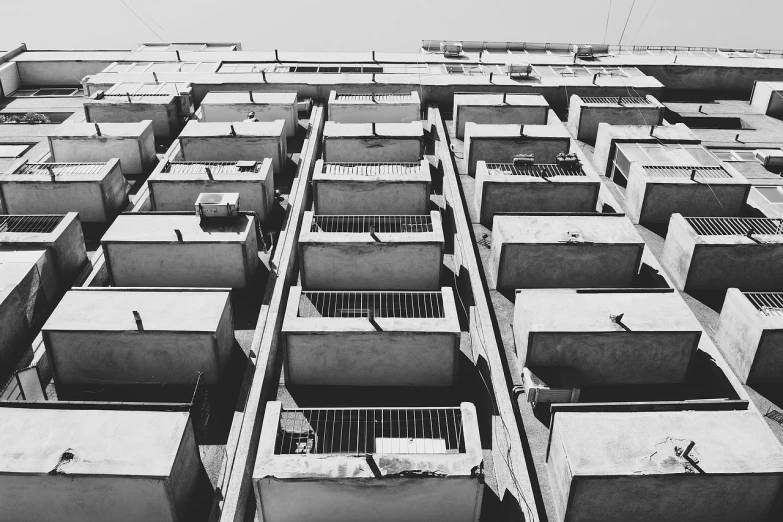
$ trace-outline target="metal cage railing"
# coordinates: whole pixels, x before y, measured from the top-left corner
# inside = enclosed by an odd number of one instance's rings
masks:
[[[722,217],[686,217],[685,220],[694,230],[698,235],[707,236],[726,235],[726,236],[755,234],[768,235],[779,235],[783,234],[783,219],[767,218],[744,218]]]
[[[53,232],[63,219],[64,215],[6,215],[0,217],[0,233],[49,233]]]
[[[97,174],[105,167],[106,163],[28,163],[14,173],[18,175],[32,175],[61,176]]]
[[[651,178],[681,178],[704,179],[728,179],[732,177],[722,166],[683,166],[661,165],[644,165],[645,174]]]
[[[377,102],[387,102],[398,101],[403,102],[414,100],[411,94],[338,94],[336,96],[336,101],[359,101],[372,103]]]
[[[310,231],[315,232],[340,233],[413,233],[434,232],[431,215],[313,215]]]
[[[643,97],[582,97],[581,99],[584,104],[611,104],[624,106],[629,105],[654,105],[649,100]]]
[[[235,162],[206,161],[188,162],[168,162],[161,171],[162,173],[183,174],[205,174],[208,168],[212,174],[254,173],[259,173],[262,163],[249,161]]]
[[[323,173],[329,175],[355,175],[366,176],[389,175],[413,175],[421,173],[421,164],[414,162],[388,163],[382,162],[331,162],[329,163],[324,163]]]
[[[461,409],[452,407],[438,408],[332,408],[310,409],[282,409],[275,449],[276,455],[307,454],[318,455],[341,454],[358,456],[377,453],[396,454],[454,454],[465,453]]]
[[[487,163],[486,166],[489,174],[496,175],[509,175],[535,177],[544,178],[562,176],[586,176],[581,166],[565,166],[557,164],[543,164],[521,165],[515,165],[511,163]]]
[[[783,293],[779,292],[744,292],[743,294],[755,307],[761,313],[766,316],[783,316]]]
[[[359,318],[372,317],[383,318],[405,318],[418,319],[445,318],[442,292],[438,291],[416,291],[406,292],[386,291],[382,292],[360,291],[305,291],[301,294],[298,311],[298,317]]]

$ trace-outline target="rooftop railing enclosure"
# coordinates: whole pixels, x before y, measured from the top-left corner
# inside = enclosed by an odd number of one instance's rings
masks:
[[[434,211],[427,215],[395,216],[316,215],[310,210],[304,213],[298,244],[302,287],[306,290],[436,290],[440,288],[440,278],[444,245],[444,235],[440,214]]]
[[[542,95],[505,93],[467,94],[454,93],[453,116],[455,134],[458,139],[465,139],[465,124],[469,122],[479,124],[542,125],[548,124],[549,105]]]
[[[286,409],[278,402],[269,402],[266,408],[253,475],[253,481],[259,518],[271,522],[289,522],[312,519],[328,522],[358,522],[366,520],[369,512],[375,521],[388,522],[401,520],[422,522],[436,520],[471,522],[479,520],[483,491],[482,452],[475,407],[468,402],[456,407],[422,408],[350,408]]]
[[[455,383],[460,351],[460,328],[453,291],[447,287],[434,291],[302,291],[301,287],[293,287],[290,292],[282,329],[285,340],[285,358],[286,384],[291,385],[409,386],[450,386]]]
[[[58,391],[71,385],[103,387],[115,385],[194,385],[201,376],[205,384],[218,384],[222,381],[234,343],[234,335],[230,294],[229,289],[133,289],[113,288],[79,288],[68,291],[41,330]]]
[[[496,213],[520,212],[591,212],[596,210],[601,181],[591,168],[586,169],[579,163],[563,164],[565,163],[517,165],[510,163],[488,163],[478,160],[475,181],[475,201],[481,223],[490,226]]]
[[[209,161],[262,161],[266,158],[271,158],[273,174],[281,174],[287,159],[287,145],[285,131],[285,120],[270,122],[204,123],[190,120],[179,136],[182,160],[190,162]]]
[[[423,159],[424,147],[424,136],[422,123],[418,121],[407,123],[339,123],[326,121],[323,133],[323,159],[327,162],[418,162]]]
[[[685,411],[568,411],[568,405],[561,405],[562,410],[552,414],[547,460],[548,473],[558,522],[575,519],[620,522],[631,520],[766,520],[778,498],[783,475],[783,451],[759,413],[745,410],[715,411],[693,411],[693,406],[684,405]],[[618,443],[618,433],[622,433],[622,443]]]
[[[322,160],[317,161],[312,179],[314,209],[317,214],[344,214],[367,215],[371,214],[394,215],[417,215],[426,214],[430,207],[430,195],[432,182],[429,163],[425,160],[405,163],[374,163],[362,162],[326,163]]]
[[[148,179],[149,190],[152,209],[158,211],[191,211],[200,193],[238,193],[240,197],[240,209],[257,213],[261,221],[265,221],[271,211],[274,200],[274,178],[271,157],[258,161],[167,161],[160,164]]]
[[[106,162],[94,163],[29,163],[25,158],[4,174],[0,174],[0,202],[5,213],[12,214],[62,214],[72,211],[77,211],[81,221],[86,223],[111,221],[128,203],[128,195],[129,187],[122,173],[119,159],[115,158]]]
[[[347,94],[331,91],[328,102],[328,120],[338,123],[409,123],[421,120],[421,100],[417,91],[402,94]]]
[[[490,271],[495,283],[490,286],[499,289],[530,288],[619,288],[630,287],[640,267],[644,242],[630,221],[622,214],[573,215],[563,214],[527,214],[510,216],[496,215],[494,219],[490,256]]]
[[[70,212],[62,215],[0,215],[0,248],[5,250],[14,249],[24,250],[29,249],[45,249],[51,252],[59,281],[65,287],[69,286],[79,274],[89,261],[87,255],[81,224],[77,212]]]
[[[48,138],[52,162],[67,163],[94,162],[107,162],[115,158],[119,159],[123,175],[140,175],[150,172],[156,160],[152,120],[145,120],[137,123],[62,123]]]
[[[199,120],[206,123],[219,122],[241,122],[247,119],[250,111],[254,112],[254,118],[261,122],[273,122],[277,120],[285,120],[285,136],[294,137],[298,127],[297,92],[283,93],[254,92],[251,90],[242,92],[224,92],[214,91],[207,93],[200,103],[199,114]]]
[[[0,436],[0,479],[3,483],[3,508],[0,512],[0,522],[27,520],[77,520],[85,522],[157,520],[164,521],[193,520],[192,505],[197,493],[198,479],[204,472],[188,411],[176,411],[129,409],[107,406],[93,407],[89,404],[61,406],[54,402],[34,404],[18,402],[0,404],[4,421]]]
[[[651,95],[643,96],[611,97],[584,97],[572,94],[569,101],[568,116],[567,124],[578,140],[595,144],[599,123],[606,123],[612,125],[642,125],[649,126],[662,124],[666,107]]]
[[[676,287],[686,291],[723,290],[733,287],[746,291],[774,291],[783,290],[783,272],[780,268],[783,257],[783,219],[773,218],[684,217],[680,214],[673,214],[670,220],[663,253],[662,262]]]
[[[512,125],[480,124],[468,122],[465,127],[464,152],[464,161],[468,175],[475,176],[478,161],[482,161],[494,163],[512,163],[516,155],[525,154],[533,155],[535,163],[544,164],[554,164],[558,154],[568,154],[570,150],[570,143],[571,137],[563,126],[555,125]]]
[[[118,216],[100,241],[114,286],[143,287],[209,287],[248,288],[254,280],[260,263],[258,256],[258,222],[252,214],[241,213],[235,219],[223,220],[202,220],[194,213],[125,213]]]
[[[722,307],[717,333],[716,343],[730,366],[741,382],[753,385],[778,385],[783,378],[783,355],[780,348],[783,337],[783,292],[742,292],[735,288],[729,288]]]
[[[632,292],[620,290],[591,291],[546,289],[542,290],[519,290],[516,294],[514,321],[515,345],[520,366],[526,366],[534,372],[567,368],[578,376],[579,383],[585,385],[623,385],[684,383],[701,336],[701,327],[683,300],[672,291]]]

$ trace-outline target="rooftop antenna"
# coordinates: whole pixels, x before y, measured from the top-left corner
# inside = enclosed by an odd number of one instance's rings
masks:
[[[695,181],[695,178],[697,173],[697,169],[695,168],[693,168],[691,172],[690,180]]]
[[[205,166],[205,171],[207,176],[209,180],[213,180],[214,179],[212,174],[211,169],[209,166]]]
[[[154,80],[157,85],[158,82],[158,78],[155,71],[152,72],[152,73]]]
[[[46,165],[46,169],[48,170],[50,177],[51,181],[54,182],[56,181],[55,176],[55,174],[51,165]]]
[[[275,54],[275,60],[277,63],[281,63],[280,62],[278,54],[278,50],[276,49],[274,50]]]
[[[252,90],[249,90],[249,98],[251,103],[254,103],[253,93]]]
[[[175,50],[177,61],[180,62],[181,60],[179,50]]]
[[[491,72],[490,71],[489,78],[489,83],[492,84],[493,82],[493,74],[495,73]]]
[[[101,131],[99,127],[98,123],[94,123],[95,130],[98,137],[101,137],[102,135]]]
[[[261,71],[263,83],[267,83],[267,80],[265,74],[265,70],[262,69]]]
[[[505,92],[504,91],[502,99],[502,102],[505,106],[507,103],[507,93]]]
[[[525,136],[524,132],[524,128],[525,128],[524,124],[520,124],[520,128],[519,135],[521,136]]]
[[[376,124],[377,123],[373,122],[371,124],[371,132],[373,136],[377,136],[376,129]]]
[[[132,313],[136,324],[137,330],[139,333],[144,332],[144,329],[141,317],[140,316],[139,312],[134,310]]]
[[[177,238],[177,242],[180,243],[184,242],[183,241],[183,237],[180,229],[174,229],[175,234]]]
[[[132,101],[130,93],[129,92],[127,93],[126,94],[127,97],[128,103],[132,103]]]
[[[653,137],[653,134],[655,129],[655,125],[651,125],[650,130],[649,136]]]
[[[231,136],[236,136],[236,133],[233,124],[230,124],[230,132]]]

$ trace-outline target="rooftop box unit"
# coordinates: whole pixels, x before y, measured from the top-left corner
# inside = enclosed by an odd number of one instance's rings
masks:
[[[3,425],[0,435],[0,479],[3,485],[3,508],[0,512],[0,522],[103,522],[109,520],[120,522],[154,521],[177,522],[196,519],[192,507],[196,500],[198,479],[204,473],[188,411],[157,411],[85,404],[64,407],[55,402],[44,402],[33,405],[16,403],[0,405]]]
[[[592,58],[594,49],[592,45],[587,45],[583,44],[579,45],[573,44],[569,46],[569,51],[577,57],[584,58]]]
[[[783,167],[783,150],[777,150],[766,149],[762,150],[756,150],[755,155],[756,159],[763,165],[766,167],[778,168]]]
[[[107,162],[115,158],[119,159],[123,175],[138,175],[149,173],[157,160],[155,149],[152,120],[145,120],[137,123],[61,123],[48,138],[52,161],[63,163],[98,162]]]
[[[515,343],[520,364],[534,371],[567,368],[576,374],[582,385],[625,385],[685,383],[691,360],[695,353],[701,336],[701,327],[679,295],[669,291],[654,290],[647,292],[615,290],[518,290],[516,296],[514,319]]]
[[[528,63],[513,63],[515,64],[508,63],[506,66],[506,72],[510,78],[521,77],[526,77],[530,75],[533,71],[532,66]]]
[[[392,215],[417,215],[427,213],[430,203],[431,182],[430,167],[427,161],[403,163],[328,163],[318,159],[312,179],[314,207],[316,214],[347,214],[368,215],[374,213]]]
[[[347,123],[343,124],[327,121],[324,128],[323,159],[328,162],[419,162],[423,158],[424,144],[423,124],[419,121],[407,123]]]
[[[599,178],[589,167],[585,170],[580,163],[571,164],[563,163],[522,165],[511,163],[488,163],[478,160],[476,174],[475,193],[480,222],[489,228],[496,213],[511,212],[595,212],[601,183]]]
[[[286,340],[285,363],[286,383],[296,385],[405,386],[452,386],[455,382],[459,355],[460,327],[452,288],[442,288],[438,291],[305,291],[295,286],[290,293],[282,330]]]
[[[195,203],[195,209],[196,213],[202,220],[212,218],[236,217],[238,214],[240,202],[238,193],[201,193],[198,197]]]
[[[202,161],[192,162],[170,161],[161,164],[148,179],[148,183],[152,208],[157,211],[185,211],[191,209],[201,193],[209,192],[216,193],[238,193],[244,210],[255,212],[262,221],[267,219],[274,201],[274,177],[272,171],[272,160],[267,158],[262,161]]]
[[[780,268],[783,257],[783,220],[770,218],[684,217],[680,214],[672,214],[665,243],[662,262],[677,288],[687,291],[712,290],[723,290],[734,287],[747,291],[772,291],[783,290],[783,272]]]
[[[188,122],[179,137],[183,160],[188,162],[213,161],[262,161],[266,158],[271,158],[273,174],[277,175],[282,171],[287,160],[287,146],[285,134],[285,119],[271,122],[204,123],[195,121]]]
[[[340,123],[407,123],[421,120],[421,100],[417,91],[400,94],[343,94],[336,91],[331,91],[328,104],[328,120]]]
[[[427,215],[393,215],[389,216],[373,215],[316,215],[310,210],[304,213],[298,245],[302,287],[307,290],[436,290],[440,288],[440,277],[444,244],[444,237],[440,214],[434,211]]]
[[[462,403],[460,407],[426,408],[345,408],[293,409],[283,408],[279,402],[269,402],[266,407],[255,465],[252,476],[259,518],[269,522],[289,522],[313,519],[325,522],[363,522],[371,519],[377,522],[449,520],[455,522],[478,521],[483,493],[482,451],[475,408],[471,403]],[[324,498],[329,498],[329,509],[324,508]]]
[[[440,47],[440,51],[447,57],[458,57],[462,54],[463,50],[463,44],[460,42],[441,42]]]
[[[12,214],[55,214],[77,211],[82,222],[110,222],[128,203],[128,185],[121,171],[119,159],[115,158],[103,163],[29,163],[23,159],[5,174],[0,175],[0,197],[5,212]]]
[[[632,224],[624,215],[613,214],[580,215],[531,214],[516,216],[494,216],[490,257],[492,275],[497,289],[531,288],[620,288],[632,286],[632,282],[638,272],[644,247],[644,242]]]
[[[248,112],[254,112],[254,118],[261,122],[272,122],[279,120],[285,120],[285,133],[287,137],[294,137],[298,128],[297,92],[283,93],[271,93],[247,91],[243,92],[228,92],[212,91],[207,93],[200,103],[201,122],[241,122],[248,118]]]
[[[456,137],[464,140],[466,123],[471,122],[479,124],[540,125],[547,125],[550,108],[544,97],[536,94],[497,94],[493,93],[483,94],[462,94],[456,93],[454,97],[453,114]]]
[[[626,200],[629,216],[634,223],[647,224],[666,224],[674,212],[687,216],[736,216],[740,214],[749,194],[751,184],[729,164],[709,166],[677,165],[650,165],[642,163],[631,163],[626,193]]]
[[[479,124],[468,121],[465,125],[464,160],[469,175],[475,176],[478,161],[497,163],[511,163],[515,155],[524,154],[533,154],[536,163],[555,163],[558,154],[568,154],[570,150],[570,136],[563,126],[555,125]]]
[[[771,82],[755,81],[750,100],[750,105],[762,113],[779,119],[783,117],[783,82]]]
[[[186,213],[128,213],[119,215],[100,241],[114,286],[147,287],[212,287],[247,288],[253,281],[259,264],[256,220],[253,215],[241,214],[233,220],[202,220],[192,212]]]
[[[6,249],[47,249],[52,255],[56,268],[58,279],[62,285],[69,286],[83,269],[88,262],[88,258],[80,221],[77,212],[70,212],[63,215],[14,215],[0,216],[0,248]]]
[[[226,289],[172,289],[81,288],[68,291],[41,330],[58,390],[72,385],[85,386],[136,385],[154,384],[165,385],[194,385],[201,373],[206,384],[219,384],[222,380],[234,343],[230,292]]]
[[[547,457],[548,473],[558,522],[570,520],[598,520],[610,522],[678,520],[743,521],[765,521],[778,500],[783,479],[783,449],[757,411],[567,411],[574,405],[554,405]]]
[[[734,372],[743,384],[758,385],[776,385],[783,381],[783,354],[780,349],[783,339],[783,292],[742,292],[735,288],[729,288],[722,307],[717,334],[716,343]]]
[[[551,371],[544,371],[547,377],[546,383],[538,374],[534,374],[529,368],[525,367],[522,371],[522,375],[525,394],[529,403],[534,407],[539,403],[564,403],[579,402],[580,390],[576,373],[567,369],[554,369]]]
[[[571,95],[568,113],[568,125],[578,140],[590,143],[595,143],[599,123],[606,123],[612,125],[658,125],[662,124],[665,106],[650,95],[642,97],[583,97],[576,95]]]

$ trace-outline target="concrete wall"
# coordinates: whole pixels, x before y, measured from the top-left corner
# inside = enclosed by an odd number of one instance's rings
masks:
[[[676,412],[559,412],[553,418],[550,446],[547,461],[551,486],[555,494],[558,521],[585,521],[600,520],[609,522],[677,520],[744,521],[766,521],[778,498],[783,480],[783,449],[756,411],[680,411]],[[695,443],[686,459],[682,454],[691,442]]]
[[[9,285],[16,288],[24,315],[28,324],[32,325],[37,318],[42,313],[58,299],[61,288],[53,251],[44,247],[35,248],[31,247],[0,247],[0,288]]]
[[[98,175],[68,175],[55,178],[53,183],[48,174],[21,175],[12,173],[0,175],[0,192],[6,212],[10,214],[62,214],[72,211],[78,212],[81,222],[104,222],[111,221],[128,203],[128,192],[129,188],[120,168],[120,159],[114,158],[103,167]]]
[[[227,229],[218,224],[206,222],[202,225],[195,214],[123,214],[117,218],[101,240],[102,247],[115,286],[212,287],[245,288],[249,286],[256,274],[259,262],[255,219],[249,216],[240,216],[232,228]],[[183,242],[178,244],[175,229],[181,230]]]
[[[536,163],[555,163],[557,155],[561,153],[568,153],[570,149],[570,136],[564,127],[555,125],[524,125],[524,136],[520,136],[521,125],[485,125],[468,122],[465,128],[465,147],[464,160],[468,174],[475,176],[477,162],[482,160],[488,163],[511,163],[515,155],[522,154],[534,154]]]
[[[328,102],[328,120],[340,123],[407,123],[421,120],[421,102],[418,92],[412,91],[408,100],[399,99],[395,100],[387,100],[381,97],[373,101],[367,100],[337,100],[337,91],[331,91]]]
[[[548,123],[549,106],[544,97],[536,94],[502,94],[489,93],[485,94],[455,94],[452,115],[457,139],[464,139],[466,122],[471,122],[479,124],[505,124],[544,125]]]
[[[148,120],[152,121],[154,135],[159,138],[172,138],[176,136],[182,127],[179,105],[179,97],[174,95],[173,96],[149,98],[155,101],[135,98],[131,104],[124,98],[111,97],[98,100],[89,98],[84,100],[84,114],[87,122],[110,123],[132,123]]]
[[[608,215],[580,216],[558,215],[531,215],[527,216],[496,216],[494,220],[490,257],[491,271],[494,281],[493,288],[578,288],[582,287],[621,288],[630,286],[639,269],[644,243],[628,219],[623,216]],[[580,234],[583,242],[568,242],[570,233]]]
[[[509,212],[591,212],[596,210],[600,181],[591,169],[585,171],[585,176],[560,176],[547,178],[513,175],[504,175],[498,171],[488,172],[485,160],[477,163],[475,190],[476,204],[480,222],[486,226],[490,226],[496,213]]]
[[[568,368],[576,372],[579,383],[586,385],[626,385],[672,383],[684,383],[701,335],[701,327],[681,298],[675,292],[627,293],[617,291],[582,293],[572,290],[519,290],[516,295],[514,318],[515,344],[520,366],[525,366],[534,371],[540,368]],[[613,321],[609,316],[623,314],[621,325]]]
[[[376,124],[341,124],[333,122],[326,122],[323,133],[323,159],[328,162],[418,162],[423,158],[424,148],[422,123],[417,121],[405,124],[382,123]]]
[[[606,103],[597,104],[584,102],[581,97],[572,94],[569,106],[568,117],[568,126],[573,135],[579,140],[589,143],[595,143],[599,125],[603,123],[622,126],[639,125],[645,126],[658,125],[662,123],[665,110],[664,106],[653,97],[648,95],[646,99],[652,103],[651,105],[641,104],[622,105]]]
[[[97,135],[94,124],[82,123],[61,124],[56,132],[48,137],[52,162],[106,162],[114,158],[120,158],[122,172],[126,175],[138,175],[150,172],[156,160],[152,121],[146,120],[139,123],[111,123],[99,124],[101,136]]]
[[[292,138],[298,129],[297,92],[285,93],[275,93],[253,92],[251,102],[251,96],[249,92],[210,92],[201,101],[200,108],[203,122],[242,122],[247,118],[247,114],[251,111],[255,112],[255,118],[260,122],[273,122],[277,120],[285,120],[285,135]]]
[[[79,85],[84,77],[98,73],[115,61],[110,58],[102,60],[85,59],[81,58],[71,60],[67,59],[33,61],[21,60],[16,61],[23,86],[54,87]]]
[[[783,118],[783,82],[763,82],[757,81],[754,84],[750,101],[750,105],[755,109],[761,113],[778,119]]]
[[[731,217],[740,215],[750,192],[751,184],[742,175],[729,165],[725,164],[725,171],[730,174],[731,178],[703,178],[697,175],[695,182],[688,177],[680,178],[662,177],[653,179],[640,163],[632,163],[626,190],[626,204],[629,218],[636,224],[666,224],[673,213],[679,213],[684,216],[703,217]]]
[[[20,292],[15,285],[8,284],[0,287],[0,327],[0,380],[8,378],[25,349],[29,349],[32,338],[24,311],[24,304],[20,297]]]
[[[195,384],[200,372],[207,384],[219,384],[228,363],[234,342],[230,295],[228,291],[169,291],[84,289],[68,292],[43,327],[42,333],[57,385],[164,384]],[[140,332],[132,314],[138,311],[144,329]]]
[[[17,65],[15,62],[0,63],[0,96],[7,96],[21,87],[21,82]]]
[[[151,521],[180,522],[191,520],[186,513],[195,493],[196,477],[201,466],[188,412],[115,410],[61,409],[50,407],[3,407],[4,428],[0,436],[0,488],[4,493],[0,522],[34,521],[47,522],[102,522],[108,520],[123,522]]]

